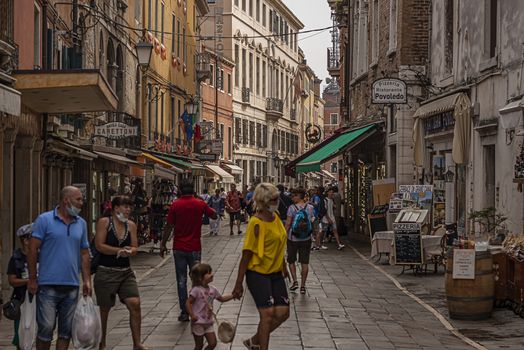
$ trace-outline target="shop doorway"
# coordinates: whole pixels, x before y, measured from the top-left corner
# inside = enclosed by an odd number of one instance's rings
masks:
[[[484,147],[484,208],[495,207],[496,193],[496,184],[495,179],[496,175],[495,156],[495,145],[488,145]]]

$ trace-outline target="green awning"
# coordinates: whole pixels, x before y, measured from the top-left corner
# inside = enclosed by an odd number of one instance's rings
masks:
[[[186,161],[175,158],[157,154],[155,154],[156,157],[168,162],[176,166],[179,166],[186,170],[190,171],[196,175],[201,175],[206,172],[205,171],[205,167],[202,165],[196,164]]]
[[[374,125],[370,125],[341,134],[330,142],[324,145],[296,164],[296,173],[301,173],[317,171],[321,171],[321,164],[333,157],[337,155],[340,151],[376,126]]]

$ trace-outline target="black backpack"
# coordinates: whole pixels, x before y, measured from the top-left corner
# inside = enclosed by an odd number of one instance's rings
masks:
[[[291,200],[288,196],[284,194],[280,194],[279,197],[278,213],[281,220],[284,221],[287,219],[287,214],[288,208],[292,205],[292,201]]]
[[[318,208],[318,216],[320,220],[327,214],[327,199],[323,196],[321,194],[320,198],[320,202]]]

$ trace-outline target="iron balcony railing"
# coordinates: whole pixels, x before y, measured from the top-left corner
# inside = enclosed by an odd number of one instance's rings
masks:
[[[5,42],[13,46],[14,42],[14,0],[0,0],[0,40]]]
[[[243,89],[242,87],[242,102],[247,103],[251,102],[250,101],[250,88],[248,88],[244,87]]]
[[[327,51],[327,64],[328,70],[336,70],[340,68],[340,60],[339,51],[338,49],[328,48]]]
[[[283,101],[280,99],[272,97],[266,99],[266,111],[271,112],[277,112],[282,113],[283,111]]]

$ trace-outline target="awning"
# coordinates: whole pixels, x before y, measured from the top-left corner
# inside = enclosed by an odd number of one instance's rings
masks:
[[[213,173],[219,176],[222,180],[222,182],[227,183],[233,183],[234,181],[234,177],[229,173],[221,168],[219,167],[221,166],[208,164],[204,166],[208,169]]]
[[[236,165],[225,163],[223,163],[224,166],[229,169],[231,174],[236,175],[242,175],[243,173],[243,169]]]
[[[332,175],[329,171],[323,169],[322,172],[323,176],[328,177],[334,180],[336,180],[336,177]]]
[[[455,122],[453,134],[453,144],[452,153],[453,161],[457,164],[463,164],[467,161],[471,135],[471,103],[469,98],[464,92],[459,92],[430,102],[419,107],[413,117],[415,118],[412,137],[414,146],[414,160],[416,166],[423,166],[423,162],[425,149],[424,142],[423,119],[442,113],[452,111]]]
[[[162,166],[155,163],[154,168],[154,175],[165,179],[171,180],[175,180],[176,178],[177,173],[176,171]],[[177,168],[172,167],[175,169]]]
[[[175,158],[157,154],[155,154],[155,157],[168,162],[172,164],[177,167],[181,167],[184,170],[192,173],[193,175],[198,176],[205,176],[205,171],[206,173],[205,167],[201,165]]]
[[[181,169],[177,167],[176,167],[170,163],[152,155],[148,153],[143,152],[142,151],[141,156],[167,169],[172,170],[176,173],[182,173],[185,171]]]
[[[46,142],[46,150],[52,152],[63,154],[63,155],[83,159],[88,160],[92,160],[98,157],[98,155],[89,151],[83,149],[79,147],[66,142],[57,138],[50,137]]]
[[[74,113],[108,111],[112,111],[116,110],[118,103],[117,97],[104,77],[98,69],[75,69],[73,70],[54,70],[50,71],[38,70],[33,70],[15,71],[13,76],[16,80],[14,87],[22,93],[22,103],[38,113]]]
[[[353,147],[372,133],[375,129],[376,124],[375,124],[348,131],[342,134],[336,135],[326,143],[321,144],[309,151],[309,155],[299,161],[296,165],[296,173],[300,173],[316,171],[321,171],[321,164],[334,157],[342,151],[350,147]]]
[[[99,156],[99,157],[122,164],[127,165],[140,166],[144,166],[144,164],[128,158],[124,156],[109,153],[97,151],[93,152]]]

